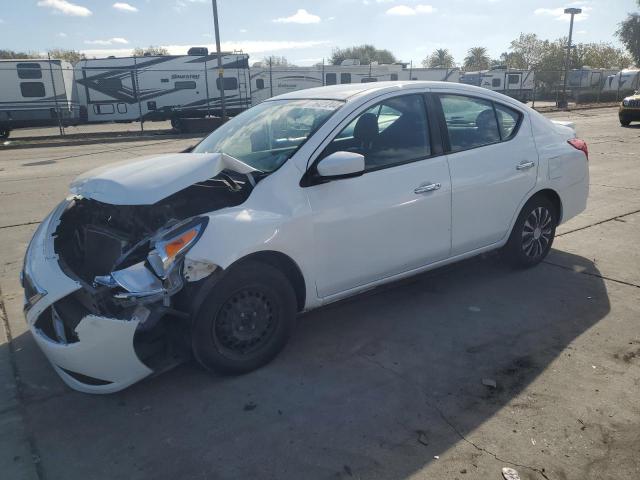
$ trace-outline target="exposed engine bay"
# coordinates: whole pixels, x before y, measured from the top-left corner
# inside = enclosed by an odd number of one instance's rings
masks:
[[[152,205],[114,205],[78,196],[73,199],[62,215],[55,234],[54,247],[60,267],[70,276],[81,283],[82,288],[56,303],[49,314],[39,321],[41,329],[51,338],[67,343],[77,341],[75,329],[82,318],[91,313],[111,318],[136,318],[139,322],[135,340],[135,348],[138,355],[146,364],[157,364],[153,357],[166,356],[168,337],[173,341],[186,338],[189,314],[185,307],[203,277],[214,271],[215,267],[199,268],[200,276],[187,276],[184,271],[184,252],[199,239],[209,219],[201,214],[242,204],[249,196],[258,178],[252,174],[247,175],[225,170],[213,178],[192,185]],[[184,287],[188,284],[192,291]]]

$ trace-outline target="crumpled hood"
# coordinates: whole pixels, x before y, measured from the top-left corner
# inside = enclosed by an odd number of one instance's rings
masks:
[[[94,169],[79,176],[71,183],[70,190],[73,194],[114,205],[151,205],[167,197],[196,183],[208,180],[226,169],[245,174],[258,170],[224,153],[177,153],[154,156],[150,156],[116,163]]]

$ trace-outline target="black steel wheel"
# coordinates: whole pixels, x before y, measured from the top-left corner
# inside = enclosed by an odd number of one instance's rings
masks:
[[[506,258],[514,267],[525,268],[534,266],[541,262],[547,255],[552,245],[558,220],[557,208],[545,196],[534,196],[524,206],[513,228],[508,241],[503,250]]]
[[[296,298],[292,287],[285,275],[273,266],[260,262],[247,262],[231,269],[214,285],[195,317],[192,329],[192,345],[195,357],[205,368],[222,373],[238,374],[251,371],[267,363],[279,353],[287,342],[295,323],[296,311]]]

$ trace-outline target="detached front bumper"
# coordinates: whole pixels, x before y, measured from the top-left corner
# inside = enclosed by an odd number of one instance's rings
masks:
[[[143,308],[135,310],[130,318],[113,318],[97,315],[70,302],[70,296],[82,288],[81,284],[64,273],[59,264],[54,249],[53,235],[68,202],[63,202],[45,219],[35,233],[27,251],[23,275],[23,284],[27,298],[25,300],[25,317],[35,340],[64,382],[73,389],[88,393],[110,393],[119,391],[153,373],[138,357],[134,348],[134,336],[139,323],[144,321],[149,311]],[[69,335],[69,325],[73,325],[73,334]]]

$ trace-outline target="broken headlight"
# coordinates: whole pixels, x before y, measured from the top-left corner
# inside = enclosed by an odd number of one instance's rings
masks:
[[[157,275],[161,278],[166,278],[171,272],[176,264],[177,260],[183,257],[186,252],[198,241],[204,231],[208,222],[208,217],[198,217],[172,227],[171,229],[160,233],[152,243],[154,249],[148,254],[147,261]]]

